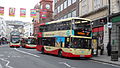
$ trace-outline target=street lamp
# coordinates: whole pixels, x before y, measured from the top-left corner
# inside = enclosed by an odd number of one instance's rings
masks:
[[[110,22],[110,12],[111,14],[110,10],[110,7],[111,3],[110,5],[110,0],[108,0],[108,14],[107,21]],[[111,28],[109,28],[109,41],[111,45]]]

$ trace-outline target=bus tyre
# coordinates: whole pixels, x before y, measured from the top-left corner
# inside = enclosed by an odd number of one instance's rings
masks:
[[[42,48],[41,53],[44,54],[44,48]]]
[[[58,56],[61,57],[62,57],[62,51],[61,49],[58,53]]]
[[[25,46],[22,46],[22,48],[25,48]]]

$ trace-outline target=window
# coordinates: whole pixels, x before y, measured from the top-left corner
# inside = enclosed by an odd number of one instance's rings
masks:
[[[59,7],[59,13],[61,10],[61,4]]]
[[[71,0],[68,0],[68,5],[69,7],[72,3]]]
[[[54,31],[63,30],[70,30],[71,21],[65,21],[57,23],[41,26],[40,25],[39,31],[42,32]],[[62,17],[61,18],[62,20]]]
[[[58,8],[57,7],[58,11],[58,14],[60,12],[59,8],[60,9],[59,5]]]
[[[72,4],[76,2],[76,0],[72,0]]]
[[[54,14],[56,15],[57,14],[57,10],[56,8]]]
[[[94,9],[96,9],[100,8],[102,4],[102,0],[94,0]]]
[[[41,9],[44,7],[41,5],[40,8]]]
[[[55,46],[55,38],[48,37],[46,38],[41,38],[42,44],[41,42],[42,45],[51,46]]]
[[[91,40],[87,39],[74,38],[72,38],[72,45],[70,47],[74,48],[78,48],[89,49],[91,48]]]
[[[65,1],[64,4],[64,9],[67,8],[67,1]]]
[[[76,17],[76,11],[75,9],[72,13],[72,17]]]
[[[55,3],[57,3],[57,0],[54,0]]]
[[[63,4],[61,4],[61,12],[63,9]]]
[[[65,14],[64,19],[68,18],[68,15],[66,15]]]
[[[82,0],[82,15],[86,14],[88,11],[88,5],[87,0]]]
[[[70,12],[68,15],[68,18],[72,16]]]

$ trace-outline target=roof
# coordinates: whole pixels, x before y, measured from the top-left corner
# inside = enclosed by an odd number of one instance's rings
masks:
[[[74,17],[70,17],[72,18],[60,19],[62,20],[52,21],[45,24],[47,24],[58,23],[58,22],[67,21],[74,19],[85,20],[90,21],[92,20],[84,18]]]

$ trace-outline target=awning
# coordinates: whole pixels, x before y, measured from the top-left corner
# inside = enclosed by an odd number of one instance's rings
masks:
[[[104,31],[104,27],[103,26],[101,27],[94,28],[93,27],[92,32],[99,32]]]

